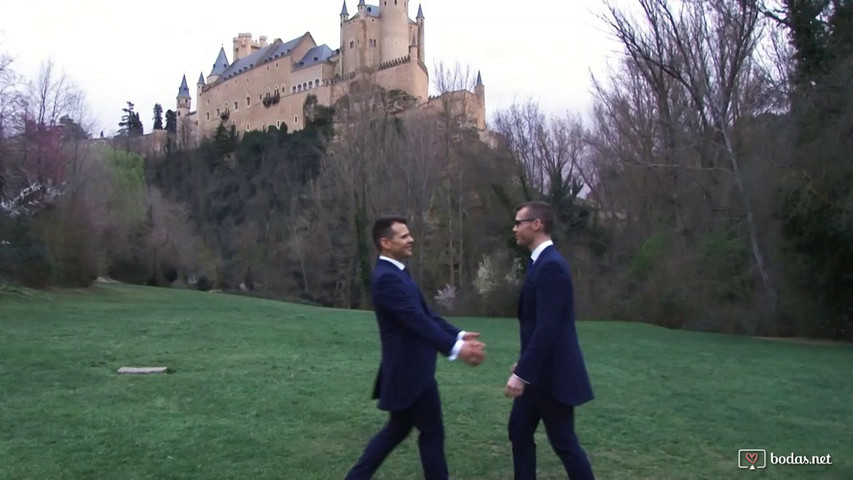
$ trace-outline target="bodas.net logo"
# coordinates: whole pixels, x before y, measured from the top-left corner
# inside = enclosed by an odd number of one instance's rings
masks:
[[[738,468],[753,470],[766,468],[767,462],[767,455],[765,449],[738,449]]]

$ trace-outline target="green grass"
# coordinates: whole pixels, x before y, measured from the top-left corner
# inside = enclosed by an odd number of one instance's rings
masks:
[[[376,324],[371,312],[324,309],[228,295],[116,285],[100,285],[90,290],[35,292],[29,290],[0,292],[0,479],[341,479],[386,418],[368,398],[379,358]],[[597,399],[576,411],[577,431],[600,479],[853,478],[853,348],[848,345],[813,345],[668,330],[648,325],[611,322],[580,322],[581,339]],[[506,424],[510,403],[501,392],[518,347],[516,322],[510,319],[452,319],[459,327],[482,332],[489,357],[478,369],[440,359],[438,373],[447,433],[446,446],[452,479],[512,479]],[[777,454],[832,455],[833,466],[769,466],[752,473],[737,468],[737,449],[764,448]],[[415,434],[391,455],[375,478],[388,480],[421,479]],[[540,427],[538,439],[540,480],[566,478]],[[114,372],[124,366],[169,366],[174,374],[125,377]]]

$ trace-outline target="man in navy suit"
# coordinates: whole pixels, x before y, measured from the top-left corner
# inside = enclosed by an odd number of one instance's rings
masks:
[[[516,480],[532,480],[536,478],[536,449],[534,434],[540,421],[543,421],[550,444],[561,460],[571,480],[594,479],[591,467],[574,431],[574,408],[592,399],[593,394],[577,336],[574,313],[573,289],[568,265],[554,247],[551,238],[554,216],[552,206],[543,202],[528,202],[517,209],[513,231],[518,245],[529,249],[532,253],[527,275],[522,288],[518,311],[520,326],[521,353],[506,384],[505,395],[514,399],[508,425]]]
[[[389,419],[385,426],[371,439],[359,460],[346,476],[347,480],[369,479],[394,448],[405,439],[414,426],[420,432],[418,443],[425,480],[448,480],[448,471],[444,449],[444,431],[439,394],[435,378],[436,356],[438,351],[452,360],[459,358],[472,365],[477,365],[484,360],[484,344],[477,340],[479,333],[461,331],[433,312],[427,305],[423,296],[402,261],[411,256],[414,242],[403,217],[385,217],[377,220],[373,228],[373,241],[380,253],[373,275],[371,293],[379,328],[381,343],[381,364],[374,384],[373,398],[378,398],[378,408],[389,411]]]

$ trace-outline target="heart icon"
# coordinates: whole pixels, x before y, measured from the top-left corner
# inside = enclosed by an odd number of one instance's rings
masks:
[[[745,453],[745,456],[746,460],[753,464],[758,460],[758,453],[756,452],[748,452],[750,453]]]

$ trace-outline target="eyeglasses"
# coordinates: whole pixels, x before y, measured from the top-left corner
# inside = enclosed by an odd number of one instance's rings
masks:
[[[521,224],[525,222],[529,222],[534,221],[539,219],[536,218],[529,218],[525,219],[522,219],[514,220],[514,225],[517,227],[521,225]]]

